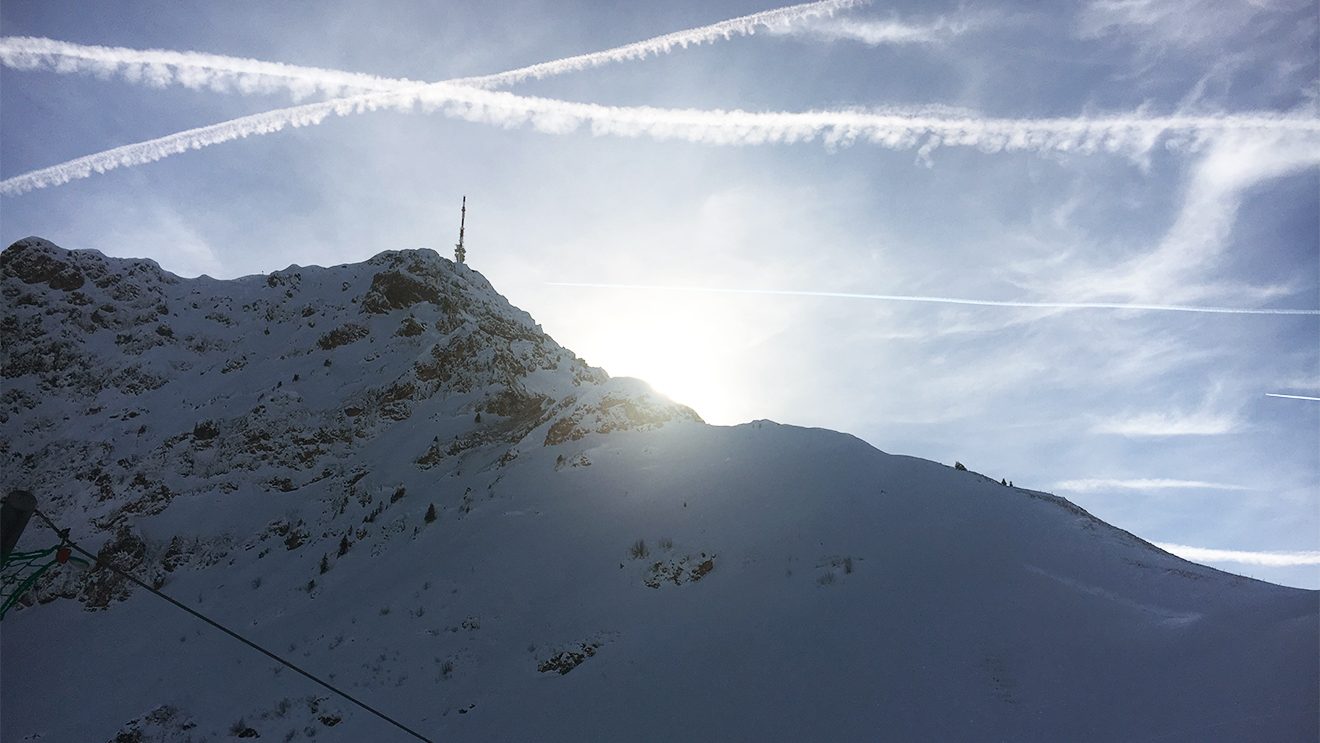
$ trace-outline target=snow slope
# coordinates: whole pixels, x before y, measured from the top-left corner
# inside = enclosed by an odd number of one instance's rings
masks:
[[[174,278],[151,263],[69,251],[31,237],[3,252],[4,341],[0,488],[26,487],[83,544],[437,740],[1316,740],[1320,735],[1320,593],[1270,585],[1191,564],[1097,520],[1065,500],[923,460],[886,454],[846,434],[760,422],[716,428],[634,380],[612,379],[559,346],[475,272],[428,251],[388,251],[361,265],[299,268],[231,281]],[[61,569],[5,620],[0,645],[0,737],[7,741],[300,740],[405,740],[401,732],[161,602],[104,574]],[[54,538],[34,524],[19,549],[47,546]]]

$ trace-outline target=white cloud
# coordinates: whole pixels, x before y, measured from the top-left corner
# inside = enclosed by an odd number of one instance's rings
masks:
[[[1154,543],[1158,547],[1185,559],[1197,562],[1225,562],[1277,567],[1320,565],[1320,551],[1242,551],[1205,548],[1169,543]]]
[[[1320,30],[1316,20],[1314,0],[1090,0],[1078,13],[1075,29],[1077,38],[1100,41],[1110,46],[1106,56],[1129,67],[1122,77],[1130,82],[1133,92],[1160,96],[1176,86],[1190,86],[1182,105],[1217,107],[1253,98],[1267,105],[1303,106],[1315,111],[1315,47]],[[1189,71],[1199,75],[1199,79],[1188,78]]]
[[[1078,18],[1077,34],[1083,38],[1097,38],[1111,36],[1134,38],[1152,47],[1195,47],[1226,38],[1249,29],[1273,12],[1294,10],[1305,6],[1303,0],[1288,2],[1273,2],[1257,0],[1091,0],[1081,11]]]
[[[1320,143],[1304,138],[1265,136],[1244,137],[1227,132],[1210,143],[1191,174],[1176,220],[1152,251],[1109,268],[1090,268],[1054,284],[1056,291],[1084,302],[1100,298],[1122,298],[1134,302],[1195,303],[1212,296],[1235,295],[1256,302],[1285,292],[1285,287],[1251,287],[1238,283],[1212,282],[1207,280],[1228,243],[1243,198],[1255,185],[1320,165]]]
[[[1295,391],[1304,391],[1320,393],[1320,374],[1308,372],[1300,372],[1278,378],[1272,386],[1277,388]]]
[[[78,247],[94,248],[110,256],[137,258],[152,258],[166,271],[188,277],[201,275],[222,276],[226,273],[225,262],[192,221],[193,215],[179,214],[159,202],[129,205],[120,204],[115,207],[121,214],[133,218],[122,221],[105,220],[98,206],[76,220],[75,232],[89,236]]]
[[[1189,480],[1158,478],[1136,479],[1114,479],[1092,478],[1062,481],[1053,485],[1056,490],[1072,492],[1090,492],[1112,490],[1161,490],[1174,489],[1247,491],[1251,488],[1237,485]]]
[[[1187,413],[1147,413],[1107,419],[1097,423],[1090,429],[1093,433],[1121,435],[1132,438],[1186,436],[1204,436],[1230,434],[1239,431],[1243,425],[1236,415],[1204,411]]]

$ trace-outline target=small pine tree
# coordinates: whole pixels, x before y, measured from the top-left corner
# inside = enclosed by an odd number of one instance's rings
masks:
[[[430,523],[436,520],[437,516],[434,504],[430,504],[425,514],[424,519],[425,523]]]
[[[340,538],[342,539],[339,545],[338,554],[341,557],[345,555],[349,549],[350,543],[347,534]]]
[[[321,574],[325,574],[329,570],[330,564],[329,566],[328,555],[324,554],[323,555],[320,562],[319,569]]]
[[[1001,485],[1007,486],[1008,484],[1006,480],[1001,478]]]
[[[476,423],[480,423],[482,422],[482,418],[480,412],[477,412],[474,418],[474,422]]]

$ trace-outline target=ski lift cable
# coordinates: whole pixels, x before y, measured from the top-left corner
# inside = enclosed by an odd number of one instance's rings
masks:
[[[196,618],[215,628],[330,691],[425,743],[435,742],[395,719],[251,640],[160,591],[129,573],[89,552],[68,537],[68,530],[60,528],[40,510],[33,510],[34,514],[48,527],[61,536],[64,544],[89,558],[98,566],[103,567],[155,595]]]

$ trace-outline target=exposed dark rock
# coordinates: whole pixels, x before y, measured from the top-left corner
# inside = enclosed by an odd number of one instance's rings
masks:
[[[40,238],[28,237],[15,242],[0,255],[0,270],[3,274],[16,277],[28,284],[45,284],[56,290],[71,291],[81,288],[86,280],[83,274],[68,260],[63,260],[51,251],[52,244]]]
[[[422,280],[398,271],[383,271],[373,276],[370,288],[361,302],[362,311],[369,313],[383,314],[393,310],[405,308],[421,302],[438,303],[441,295],[435,286]]]
[[[403,337],[414,337],[425,332],[425,326],[412,317],[407,317],[401,324],[395,335]]]
[[[565,675],[589,658],[594,656],[601,644],[593,642],[580,644],[577,650],[565,650],[554,656],[538,663],[538,671],[544,673],[555,672],[561,675]]]
[[[322,350],[330,350],[363,339],[370,334],[369,330],[364,326],[352,323],[348,323],[324,334],[318,339],[317,344]]]
[[[121,526],[113,538],[105,543],[97,553],[97,563],[106,563],[131,573],[142,563],[146,555],[146,544],[141,538],[125,526]],[[129,595],[129,583],[113,571],[99,567],[89,574],[89,578],[83,587],[83,600],[88,609],[106,608],[112,601],[123,600]]]
[[[715,568],[715,555],[707,556],[703,552],[700,558],[688,555],[676,560],[657,561],[651,565],[646,576],[643,581],[646,586],[653,588],[658,588],[665,583],[680,585],[686,582],[698,582]]]
[[[193,427],[193,437],[194,441],[209,441],[220,434],[219,426],[215,426],[215,421],[199,421]]]

